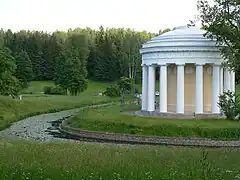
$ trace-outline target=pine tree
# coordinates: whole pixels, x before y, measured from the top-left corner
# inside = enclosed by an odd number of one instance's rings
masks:
[[[61,86],[66,89],[69,90],[71,95],[76,95],[82,92],[86,89],[87,89],[87,82],[86,78],[87,76],[86,61],[88,57],[88,52],[89,54],[88,47],[87,38],[85,34],[71,34],[73,35],[69,36],[65,45],[64,50],[63,56],[59,59],[61,64],[59,64],[57,71],[62,70],[61,75],[56,78],[56,82]]]
[[[16,72],[16,76],[20,81],[22,85],[22,87],[26,87],[29,81],[30,82],[32,80],[33,76],[32,66],[31,61],[28,55],[25,51],[22,51],[16,55],[15,58],[17,68]]]
[[[67,68],[67,64],[66,59],[63,53],[61,53],[63,52],[59,53],[58,57],[56,57],[56,62],[54,68],[55,66],[54,71],[54,79],[53,79],[56,85],[59,85],[66,90],[67,90],[68,86],[67,81],[67,74],[68,76]]]

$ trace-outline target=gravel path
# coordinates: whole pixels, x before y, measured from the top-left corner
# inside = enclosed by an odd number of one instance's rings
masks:
[[[73,109],[59,112],[40,115],[35,116],[24,119],[13,124],[8,128],[2,131],[0,131],[0,139],[5,139],[9,140],[22,139],[36,140],[43,141],[57,141],[55,140],[69,141],[69,139],[65,139],[56,137],[51,133],[61,133],[51,125],[54,121],[58,121],[74,115],[80,111],[78,110],[84,109],[82,108],[76,108],[78,109]],[[101,105],[94,105],[89,107],[92,107],[96,107],[110,105],[108,104],[103,104]],[[88,108],[88,107],[84,107],[84,108]]]

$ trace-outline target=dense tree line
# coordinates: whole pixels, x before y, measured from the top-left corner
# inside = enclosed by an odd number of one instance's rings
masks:
[[[9,62],[13,62],[13,67],[8,70],[11,76],[18,79],[22,87],[25,87],[30,80],[53,80],[56,84],[66,89],[70,90],[72,94],[76,94],[87,88],[87,83],[86,79],[91,79],[99,81],[112,81],[117,80],[123,76],[129,77],[139,81],[141,77],[141,58],[139,53],[142,43],[157,35],[158,34],[149,33],[145,31],[139,32],[129,29],[118,28],[105,29],[101,26],[97,31],[89,28],[82,28],[70,29],[66,32],[58,31],[51,33],[36,31],[27,31],[23,30],[14,33],[10,30],[4,31],[0,29],[0,47],[2,55],[8,56]],[[159,33],[168,31],[171,29],[165,29],[167,30],[159,31]]]
[[[83,29],[78,28],[73,30],[68,30],[68,32],[63,32],[57,31],[51,34],[37,31],[22,31],[14,33],[9,30],[5,32],[3,31],[0,32],[0,40],[3,45],[11,50],[11,54],[15,57],[21,53],[23,55],[28,57],[25,59],[30,59],[33,73],[32,80],[53,80],[58,70],[56,66],[60,67],[62,58],[72,56],[71,58],[79,56],[85,60],[81,66],[82,67],[86,66],[88,73],[84,72],[84,74],[88,74],[88,78],[103,81],[110,81],[118,79],[122,76],[131,76],[139,70],[138,68],[140,64],[140,57],[139,50],[143,42],[156,35],[145,32],[138,32],[128,29],[105,29],[101,26],[99,30],[93,30],[89,28]],[[85,54],[77,54],[83,52]]]

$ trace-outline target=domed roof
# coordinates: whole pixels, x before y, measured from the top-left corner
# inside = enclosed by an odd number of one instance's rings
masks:
[[[201,38],[203,38],[204,33],[206,33],[206,31],[198,28],[196,27],[189,27],[185,26],[182,26],[178,27],[174,30],[167,32],[152,39],[156,39],[160,38],[160,39],[164,37],[168,37],[181,36],[197,36]]]
[[[158,65],[164,64],[179,63],[204,63],[202,64],[211,63],[209,64],[216,63],[221,63],[223,59],[220,52],[219,47],[216,46],[216,41],[203,36],[206,32],[206,31],[196,27],[190,27],[182,26],[153,38],[144,44],[140,50],[141,55],[142,53],[142,64],[149,65],[153,64]]]
[[[158,48],[158,51],[166,51],[171,47],[177,47],[182,49],[180,50],[186,51],[191,47],[202,47],[206,49],[207,46],[209,51],[219,51],[219,50],[216,46],[216,42],[206,37],[203,36],[206,32],[206,31],[196,27],[192,27],[182,26],[177,28],[176,29],[165,33],[153,38],[144,44],[143,44],[142,48],[139,52],[144,53],[151,52],[152,48]]]

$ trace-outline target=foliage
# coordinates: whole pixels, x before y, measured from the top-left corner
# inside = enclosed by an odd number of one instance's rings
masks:
[[[115,84],[116,85],[112,85],[109,87],[107,87],[105,93],[104,91],[104,95],[111,97],[119,97],[120,95],[120,93],[119,86]]]
[[[120,90],[121,95],[122,94],[129,93],[131,91],[132,83],[131,79],[126,77],[121,77],[118,83],[117,84]]]
[[[180,119],[182,120],[175,119],[171,119],[147,117],[125,115],[120,112],[125,111],[139,110],[141,108],[135,105],[135,106],[126,107],[116,106],[102,108],[90,109],[85,110],[80,112],[77,116],[72,118],[69,122],[71,127],[83,129],[93,131],[99,131],[119,133],[127,134],[144,135],[148,135],[166,137],[195,137],[216,139],[229,140],[238,140],[240,136],[239,128],[240,126],[239,122],[221,119],[217,119],[199,120],[195,121],[191,119]]]
[[[214,0],[214,4],[210,5],[207,0],[199,0],[198,3],[199,16],[202,22],[202,25],[205,30],[207,30],[206,36],[213,39],[216,39],[217,43],[221,50],[221,52],[225,60],[224,65],[237,72],[237,77],[239,77],[240,69],[240,11],[240,3],[235,0]]]
[[[20,90],[19,82],[17,78],[14,76],[16,68],[16,66],[14,58],[11,54],[10,50],[6,48],[2,48],[1,50],[0,48],[0,94],[3,95],[10,95],[14,96],[17,95]]]
[[[132,79],[131,79],[127,77],[121,77],[119,81],[114,85],[112,85],[109,87],[108,87],[104,93],[106,95],[111,97],[115,97],[124,96],[126,94],[130,94],[133,87],[135,89],[134,92],[134,93],[138,92],[136,88],[134,87],[136,86],[133,86]]]
[[[70,92],[70,94],[75,96],[87,89],[88,82],[84,77],[80,75],[74,74],[68,82],[68,88],[67,88]]]
[[[87,86],[86,78],[100,81],[109,82],[120,79],[120,77],[125,76],[130,78],[137,82],[141,82],[141,60],[139,50],[144,42],[157,34],[147,33],[149,32],[139,32],[128,29],[118,28],[105,29],[101,26],[98,31],[89,28],[81,29],[83,28],[70,29],[66,32],[60,31],[56,31],[52,33],[47,33],[39,31],[28,31],[22,30],[14,33],[10,30],[5,31],[1,30],[0,33],[0,43],[2,47],[10,49],[16,59],[17,71],[14,75],[20,80],[22,87],[26,87],[30,80],[35,80],[39,81],[52,80],[58,85],[69,91],[71,95],[76,95],[86,90]]]
[[[87,75],[86,62],[88,55],[88,49],[87,38],[85,34],[77,34],[75,33],[68,37],[66,44],[64,48],[62,60],[61,65],[58,67],[62,70],[61,74],[55,82],[59,85],[67,90],[69,90],[71,95],[77,95],[87,89],[87,81],[86,79]]]
[[[53,79],[55,84],[58,85],[59,85],[64,88],[67,89],[67,74],[66,61],[66,57],[62,54],[64,53],[60,53],[58,57],[56,59],[57,62],[54,68],[54,77]]]
[[[240,102],[239,95],[231,91],[226,91],[228,92],[225,92],[219,96],[219,100],[218,104],[220,108],[220,109],[224,114],[228,120],[232,120],[236,119],[239,120],[240,118]]]
[[[44,92],[44,94],[60,95],[67,95],[67,91],[63,88],[59,86],[53,87],[49,86],[45,86],[43,90]]]
[[[51,94],[51,89],[54,87],[48,86],[44,86],[43,90],[44,94]]]
[[[7,73],[2,73],[0,80],[0,94],[3,95],[10,95],[14,98],[18,95],[21,90],[21,86],[20,85],[19,80],[9,73],[5,72]]]
[[[70,29],[66,32],[62,31],[56,31],[52,33],[47,33],[39,31],[28,31],[22,30],[14,33],[10,30],[6,31],[0,30],[0,45],[9,48],[12,52],[12,54],[18,54],[23,51],[28,55],[31,62],[33,73],[33,80],[43,81],[46,80],[53,80],[58,84],[65,84],[64,80],[66,72],[64,66],[69,61],[81,61],[80,67],[82,68],[81,73],[85,78],[104,81],[112,81],[117,80],[122,76],[135,76],[138,81],[141,79],[141,60],[139,52],[142,43],[157,35],[150,33],[143,31],[144,32],[139,32],[128,29],[118,28],[105,29],[101,26],[98,31],[88,28],[83,29],[83,28]]]
[[[30,82],[32,80],[33,74],[31,61],[28,55],[25,51],[21,51],[21,52],[16,54],[15,59],[17,68],[16,73],[16,77],[19,79],[21,83],[23,88],[27,87],[28,82]]]

